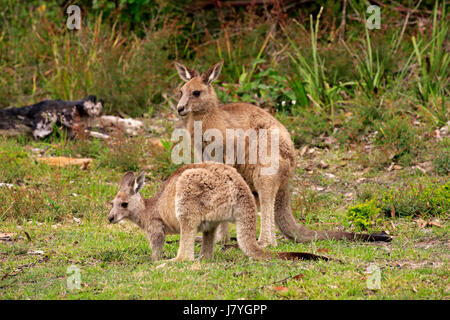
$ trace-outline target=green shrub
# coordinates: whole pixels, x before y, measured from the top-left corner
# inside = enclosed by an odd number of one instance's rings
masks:
[[[25,163],[28,161],[28,155],[23,151],[16,151],[0,150],[0,182],[13,183],[17,181],[23,180],[27,170]]]
[[[450,173],[450,147],[446,147],[440,150],[439,150],[434,160],[433,159],[433,164],[435,172],[440,175],[449,175]]]
[[[390,216],[393,208],[395,211],[396,216],[409,216],[413,217],[421,215],[429,215],[434,216],[444,214],[449,214],[450,210],[450,182],[445,183],[447,184],[437,186],[433,183],[421,183],[400,187],[393,188],[388,191],[383,193],[378,201],[378,205],[384,215]]]
[[[416,153],[421,143],[418,129],[411,124],[410,120],[407,117],[396,116],[383,122],[382,123],[379,128],[379,133],[375,140],[375,144],[390,148],[390,150],[393,154],[393,160],[398,162],[403,165],[409,165],[411,162],[413,157]]]
[[[363,230],[367,230],[371,226],[375,224],[376,220],[375,220],[381,211],[377,206],[375,200],[371,200],[363,203],[351,206],[347,209],[347,217],[350,222],[358,229]]]

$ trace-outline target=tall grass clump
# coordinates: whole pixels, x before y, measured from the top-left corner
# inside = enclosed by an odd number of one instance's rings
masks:
[[[292,38],[288,36],[288,40],[295,54],[288,54],[296,68],[298,73],[296,79],[291,81],[292,87],[300,103],[306,105],[307,99],[311,102],[317,112],[327,115],[334,123],[335,108],[342,100],[341,92],[347,86],[353,85],[353,82],[342,83],[338,84],[330,82],[326,75],[325,68],[325,63],[318,53],[318,41],[319,23],[323,8],[322,6],[317,16],[315,23],[311,14],[310,17],[310,25],[311,51],[312,61],[306,56]]]
[[[360,84],[362,85],[362,89],[365,94],[370,97],[374,94],[377,94],[379,90],[383,87],[384,65],[379,56],[378,52],[375,52],[375,57],[372,47],[371,39],[369,33],[368,28],[365,28],[365,38],[364,57],[358,55],[358,63],[357,68],[360,78]]]
[[[13,2],[5,22],[9,32],[0,32],[0,65],[0,107],[28,105],[46,99],[59,99],[70,100],[79,99],[93,93],[106,102],[104,112],[109,113],[123,112],[131,116],[139,116],[153,107],[164,108],[163,89],[168,84],[167,80],[173,72],[172,61],[176,59],[172,52],[181,30],[178,21],[168,21],[165,17],[156,15],[145,25],[145,36],[139,37],[115,21],[105,20],[101,14],[83,17],[83,22],[80,30],[69,30],[63,22],[67,19],[63,11],[58,11],[49,5],[38,7],[38,10],[31,10],[24,16],[18,3]],[[24,24],[19,28],[16,24]],[[27,21],[27,26],[21,19]]]
[[[449,118],[449,105],[445,98],[450,94],[449,87],[449,81],[450,77],[449,70],[450,57],[446,45],[446,39],[448,36],[448,19],[446,19],[446,8],[444,0],[441,7],[442,16],[438,20],[438,2],[437,0],[433,10],[432,31],[431,38],[428,42],[426,37],[419,34],[417,38],[413,36],[412,41],[414,52],[418,66],[415,75],[415,90],[418,97],[423,106],[419,106],[419,108],[425,118],[430,118],[437,125],[446,123]]]

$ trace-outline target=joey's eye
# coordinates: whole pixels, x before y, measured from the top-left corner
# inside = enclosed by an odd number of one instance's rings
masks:
[[[200,96],[201,92],[202,91],[193,91],[193,96],[198,97]]]
[[[178,96],[182,96],[182,91],[180,90],[178,94],[180,95]]]
[[[122,202],[121,205],[121,207],[126,208],[128,207],[128,203],[126,202]]]

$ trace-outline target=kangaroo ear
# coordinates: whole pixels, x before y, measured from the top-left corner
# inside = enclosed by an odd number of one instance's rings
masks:
[[[134,182],[133,190],[136,194],[137,193],[141,190],[145,183],[145,171],[141,171],[136,178]]]
[[[120,186],[121,189],[127,189],[133,186],[134,184],[134,173],[132,172],[126,172],[122,178]]]
[[[177,71],[179,75],[183,81],[187,82],[193,78],[193,77],[197,77],[200,75],[198,71],[194,70],[193,70],[182,64],[177,62],[175,62],[175,66]]]
[[[213,66],[202,75],[202,80],[203,80],[205,84],[209,85],[219,77],[223,64],[224,61],[222,60]]]

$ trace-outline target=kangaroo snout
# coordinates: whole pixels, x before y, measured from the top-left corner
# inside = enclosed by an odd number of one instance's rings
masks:
[[[188,112],[185,105],[181,106],[178,106],[177,109],[179,115],[183,116],[187,114]]]
[[[114,223],[114,216],[110,215],[109,217],[108,215],[108,219],[110,223]]]

